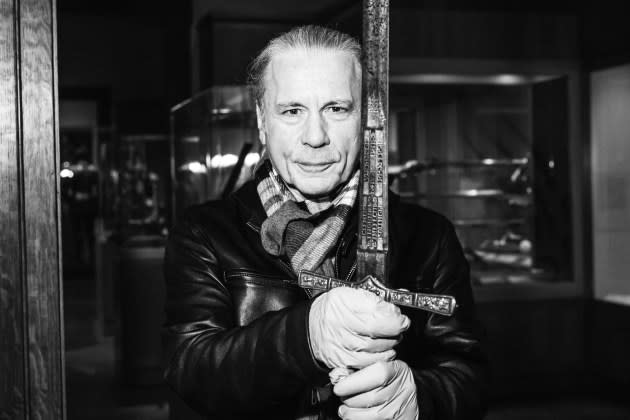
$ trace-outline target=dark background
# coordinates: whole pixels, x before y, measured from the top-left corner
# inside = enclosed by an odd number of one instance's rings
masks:
[[[58,0],[59,77],[62,131],[72,125],[73,115],[64,113],[63,101],[92,103],[96,108],[96,123],[121,137],[136,135],[168,138],[170,107],[211,86],[244,84],[246,65],[271,37],[298,24],[317,23],[329,25],[361,37],[361,4],[355,1],[325,0],[315,2],[234,0],[160,2],[144,0],[110,1]],[[592,249],[591,205],[588,122],[585,118],[579,142],[585,154],[579,181],[583,208],[579,246],[585,258],[575,265],[583,271],[573,293],[563,296],[540,294],[482,298],[478,310],[487,330],[487,348],[495,375],[491,388],[492,404],[490,418],[630,418],[626,394],[630,364],[626,356],[630,347],[629,308],[593,300]],[[618,2],[530,1],[521,2],[453,0],[409,1],[391,0],[391,59],[410,58],[573,62],[579,70],[586,93],[590,72],[630,62],[630,25]],[[95,256],[73,256],[83,263],[64,262],[68,388],[68,419],[133,418],[168,418],[168,401],[172,418],[177,418],[177,403],[158,380],[126,382],[120,346],[103,347],[108,337],[121,335],[119,313],[103,314],[94,306],[101,297],[96,291]],[[589,98],[585,93],[580,108],[588,110]],[[74,141],[69,139],[65,153],[72,153]],[[71,247],[76,239],[64,240],[64,247]],[[114,290],[114,299],[124,299]],[[83,241],[95,241],[88,234]],[[163,155],[165,168],[169,158]]]

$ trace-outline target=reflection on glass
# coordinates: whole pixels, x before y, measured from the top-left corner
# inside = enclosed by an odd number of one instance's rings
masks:
[[[250,177],[253,168],[260,158],[254,103],[246,86],[225,86],[211,88],[171,108],[171,139],[174,194],[172,210],[175,218],[188,206],[208,200],[219,198],[236,189]]]
[[[563,208],[557,208],[548,197],[562,194],[555,190],[558,185],[554,181],[566,167],[558,168],[558,163],[567,159],[542,144],[545,140],[537,134],[543,125],[534,106],[535,83],[515,83],[513,75],[506,76],[492,84],[415,84],[393,85],[391,89],[390,134],[390,185],[406,200],[418,203],[446,215],[454,224],[471,267],[472,279],[477,284],[506,283],[529,283],[561,280],[569,263],[567,255],[557,249],[557,237],[567,236],[569,218]],[[549,224],[557,225],[558,232],[549,233]],[[558,99],[560,108],[566,101],[566,96]],[[564,141],[566,153],[566,139],[556,138],[558,144]],[[562,126],[563,120],[556,120]]]

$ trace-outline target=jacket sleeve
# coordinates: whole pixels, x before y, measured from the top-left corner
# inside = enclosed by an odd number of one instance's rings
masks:
[[[189,222],[174,228],[170,235],[165,256],[165,278],[167,286],[166,318],[163,333],[166,361],[165,378],[168,384],[190,405],[202,413],[240,412],[259,411],[267,408],[284,406],[308,385],[326,383],[328,374],[314,361],[308,340],[308,318],[310,300],[278,311],[269,312],[248,325],[240,327],[235,324],[233,306],[230,294],[224,282],[216,251],[212,248],[210,240],[193,224]]]
[[[486,407],[486,392],[488,377],[487,360],[481,348],[482,329],[476,317],[470,281],[469,266],[451,223],[444,219],[444,229],[437,249],[435,269],[431,293],[451,295],[455,297],[458,305],[454,314],[450,317],[433,314],[416,315],[415,327],[417,339],[411,358],[416,361],[412,367],[417,387],[421,420],[475,420],[484,418]]]

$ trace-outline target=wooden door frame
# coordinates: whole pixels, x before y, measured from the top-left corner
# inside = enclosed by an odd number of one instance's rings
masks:
[[[57,80],[56,0],[0,0],[0,329],[0,419],[65,419],[64,343],[61,262],[59,186],[59,154]]]

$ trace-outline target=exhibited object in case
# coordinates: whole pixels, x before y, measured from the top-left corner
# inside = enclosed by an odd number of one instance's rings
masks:
[[[571,249],[565,245],[571,233],[571,217],[569,209],[568,168],[566,146],[568,142],[566,114],[566,81],[560,79],[535,78],[519,84],[413,84],[395,85],[391,87],[390,157],[389,174],[391,187],[405,200],[431,208],[445,215],[453,222],[471,268],[472,281],[479,285],[494,283],[536,283],[565,280],[569,278],[571,266]],[[547,105],[545,110],[540,106],[543,102]]]

